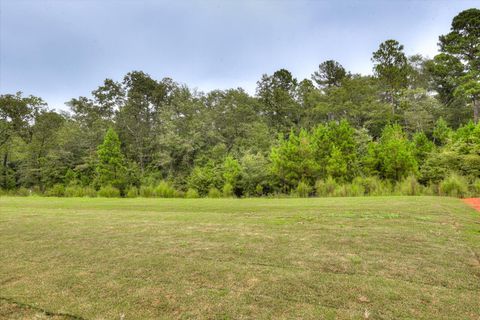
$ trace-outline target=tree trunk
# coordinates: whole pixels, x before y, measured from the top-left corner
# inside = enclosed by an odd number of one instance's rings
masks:
[[[473,101],[473,109],[474,123],[479,123],[480,113],[480,99],[478,98],[474,98]]]

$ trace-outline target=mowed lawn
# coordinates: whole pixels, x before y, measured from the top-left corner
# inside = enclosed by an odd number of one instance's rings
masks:
[[[282,199],[82,199],[0,197],[0,319],[171,319],[448,319],[480,319],[480,214],[457,199],[434,197],[397,197]]]

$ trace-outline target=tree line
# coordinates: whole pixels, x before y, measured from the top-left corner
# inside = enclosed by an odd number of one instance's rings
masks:
[[[309,79],[297,80],[286,68],[261,76],[254,96],[241,89],[216,90],[204,94],[168,78],[157,81],[142,71],[131,71],[120,81],[107,79],[87,97],[72,98],[67,104],[69,112],[51,110],[41,98],[18,93],[0,95],[0,187],[2,192],[24,194],[33,192],[46,195],[109,196],[256,196],[282,194],[313,195],[350,195],[398,193],[437,193],[461,195],[480,192],[480,9],[468,9],[453,18],[450,32],[439,37],[439,54],[430,60],[420,55],[406,56],[403,45],[395,40],[386,40],[372,53],[373,75],[352,74],[335,60],[323,61]]]

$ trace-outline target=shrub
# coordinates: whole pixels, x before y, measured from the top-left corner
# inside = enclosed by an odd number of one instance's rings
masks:
[[[137,187],[133,186],[129,188],[128,189],[126,193],[126,197],[129,198],[134,198],[138,197],[139,192]]]
[[[223,187],[223,197],[229,198],[234,196],[233,190],[233,186],[229,183],[225,183],[225,185]]]
[[[101,187],[97,194],[101,197],[111,198],[116,197],[120,197],[120,190],[112,186],[103,186],[105,187]]]
[[[67,186],[69,187],[65,188],[65,193],[63,194],[67,197],[83,197],[84,195],[84,189],[79,186]]]
[[[333,196],[336,189],[338,185],[336,181],[332,177],[328,177],[327,180],[318,180],[315,185],[316,193],[316,195],[321,197],[328,196]]]
[[[213,187],[212,189],[211,187],[208,193],[208,197],[211,198],[220,198],[222,194],[221,193],[217,188]]]
[[[92,187],[88,186],[83,189],[84,196],[87,197],[96,197],[97,195],[97,191]]]
[[[297,186],[294,193],[295,193],[296,196],[304,198],[309,197],[310,194],[312,190],[312,188],[308,183],[304,181],[300,181]]]
[[[264,190],[262,189],[264,189],[262,185],[261,184],[257,184],[255,188],[255,193],[257,196],[261,196],[262,195]]]
[[[176,191],[168,182],[162,181],[161,181],[155,189],[154,192],[155,196],[162,198],[171,198],[175,197]]]
[[[370,177],[358,177],[354,179],[353,183],[357,184],[362,186],[364,190],[364,195],[374,196],[383,195],[387,195],[391,194],[391,188],[388,182],[383,181],[375,176]]]
[[[186,193],[185,196],[187,198],[199,198],[199,194],[197,190],[192,188],[189,188]]]
[[[334,192],[333,195],[339,197],[346,197],[363,196],[365,191],[362,185],[354,183],[350,184],[345,184],[337,186],[337,187]]]
[[[473,183],[472,185],[473,193],[476,197],[480,196],[480,179],[476,179]]]
[[[412,174],[396,184],[396,192],[401,195],[406,195],[410,196],[421,195],[423,192],[423,188],[422,186]]]
[[[48,196],[57,197],[63,197],[65,194],[65,187],[61,184],[55,184],[53,187],[46,191],[48,192],[44,193]]]
[[[139,193],[141,197],[149,198],[154,197],[154,191],[152,187],[150,186],[141,186],[139,192]]]
[[[468,182],[464,177],[459,175],[455,173],[452,173],[444,179],[440,184],[439,189],[440,195],[456,197],[465,197],[468,192]]]
[[[24,187],[22,187],[20,188],[15,191],[15,195],[18,196],[29,196],[31,195],[31,191],[28,189]]]

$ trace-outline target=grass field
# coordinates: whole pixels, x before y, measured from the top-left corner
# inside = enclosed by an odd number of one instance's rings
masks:
[[[395,197],[300,199],[104,199],[17,198],[1,197],[0,205],[0,318],[11,319],[171,319],[240,319],[480,319],[480,214],[457,199],[433,197]]]

